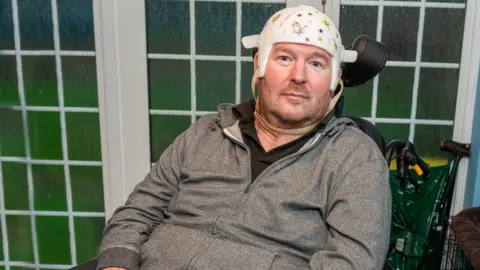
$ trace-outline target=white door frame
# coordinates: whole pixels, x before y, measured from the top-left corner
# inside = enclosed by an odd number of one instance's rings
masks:
[[[145,1],[93,0],[99,105],[105,204],[105,214],[107,220],[118,206],[123,205],[135,185],[143,179],[150,169],[150,138],[147,71],[146,18]],[[469,142],[471,138],[473,117],[480,53],[480,34],[473,29],[480,27],[480,19],[475,20],[475,14],[480,14],[480,5],[479,1],[468,0],[466,10],[465,25],[455,117],[453,139],[463,142]],[[456,213],[465,207],[464,201],[467,179],[468,161],[465,159],[460,163],[452,212]],[[339,23],[341,0],[328,0],[324,10],[338,26]],[[322,8],[322,0],[286,0],[286,6],[304,4]]]
[[[466,143],[470,143],[472,139],[474,111],[477,89],[480,60],[480,31],[478,31],[480,24],[480,20],[477,14],[480,14],[480,2],[476,0],[467,0],[461,59],[457,98],[455,115],[453,140]],[[468,179],[469,160],[465,157],[459,164],[453,202],[452,209],[452,215],[454,215],[463,209],[471,206],[472,201],[465,201],[467,187],[472,185],[469,183],[476,181],[475,179]],[[475,190],[470,190],[467,192],[472,192]],[[480,106],[480,104],[475,105]]]
[[[94,11],[94,22],[99,105],[102,157],[102,163],[104,187],[105,215],[107,221],[116,208],[123,204],[134,187],[150,170],[150,155],[149,116],[147,72],[145,1],[92,0]]]

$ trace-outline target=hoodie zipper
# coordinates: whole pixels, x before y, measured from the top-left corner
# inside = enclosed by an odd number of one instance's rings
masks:
[[[308,147],[304,149],[290,155],[284,157],[279,160],[278,160],[266,168],[256,179],[257,180],[250,179],[249,183],[244,191],[244,193],[248,193],[251,189],[254,183],[258,181],[264,174],[268,173],[268,171],[272,169],[271,168],[277,164],[289,159],[300,155],[308,151],[317,145],[323,137],[324,133],[321,133],[319,137]]]
[[[250,156],[251,154],[248,147],[236,138],[229,132],[225,130],[224,129],[224,134],[238,144],[246,149],[248,154],[248,169],[249,175],[248,179],[249,183],[248,184],[244,190],[244,193],[248,193],[251,189],[253,185],[256,180],[252,179],[251,172],[251,158]],[[278,160],[272,164],[261,173],[257,178],[258,179],[267,172],[270,168],[276,164],[288,159],[304,153],[308,151],[317,145],[324,136],[325,133],[321,133],[319,137],[313,142],[312,142],[310,146],[306,148],[288,156],[284,157],[279,160]]]
[[[245,194],[253,182],[252,180],[251,171],[251,153],[247,145],[246,145],[235,137],[229,131],[224,129],[223,132],[225,135],[237,144],[242,147],[247,151],[247,155],[248,175],[248,179],[249,183],[245,189],[244,190]]]

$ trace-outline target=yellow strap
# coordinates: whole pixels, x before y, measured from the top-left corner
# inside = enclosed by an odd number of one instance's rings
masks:
[[[423,174],[423,172],[421,168],[416,164],[412,166],[412,167],[419,176],[422,176]]]

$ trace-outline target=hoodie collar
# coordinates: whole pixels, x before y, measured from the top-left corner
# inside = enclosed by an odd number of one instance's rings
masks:
[[[238,122],[244,119],[253,118],[254,104],[254,99],[237,104],[226,104],[226,103],[218,105],[217,110],[218,114],[215,121],[222,129],[233,126],[235,123],[238,127]],[[336,133],[345,129],[346,126],[355,126],[355,123],[351,119],[344,117],[337,118],[333,113],[321,122],[325,125],[325,128],[321,128],[316,132],[325,132],[328,136],[332,136]]]

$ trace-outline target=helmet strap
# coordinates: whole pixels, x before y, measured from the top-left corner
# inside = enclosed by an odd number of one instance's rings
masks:
[[[253,96],[255,100],[255,110],[254,115],[257,125],[255,125],[273,139],[277,140],[279,135],[303,135],[307,133],[316,127],[333,109],[341,96],[343,92],[343,82],[340,78],[338,82],[341,87],[339,91],[332,99],[330,103],[327,111],[323,117],[318,121],[314,123],[304,127],[295,129],[285,129],[277,127],[269,123],[266,119],[261,116],[260,109],[260,105],[259,100],[255,92],[256,86],[257,76],[257,72],[255,72],[252,78],[251,87]]]

